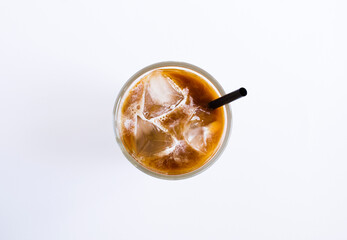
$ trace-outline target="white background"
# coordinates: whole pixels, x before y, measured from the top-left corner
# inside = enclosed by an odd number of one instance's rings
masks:
[[[0,6],[0,240],[109,239],[267,239],[347,239],[347,156],[346,152],[347,132],[346,90],[347,72],[347,3],[343,0],[287,0],[177,1],[85,0],[37,1],[1,0]],[[234,126],[228,147],[221,158],[208,171],[190,179],[178,181],[161,180],[145,175],[130,164],[123,156],[115,140],[112,125],[112,110],[115,99],[121,87],[132,74],[150,64],[166,60],[183,61],[197,65],[212,74],[224,87],[225,91],[232,91],[242,86],[248,89],[249,96],[232,104]]]

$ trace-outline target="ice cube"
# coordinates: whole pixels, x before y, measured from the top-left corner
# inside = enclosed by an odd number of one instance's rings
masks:
[[[196,152],[186,141],[182,140],[180,141],[178,141],[172,155],[176,165],[181,166],[184,164],[187,164],[188,162],[196,160]]]
[[[174,143],[173,139],[170,135],[166,133],[153,123],[143,119],[137,115],[137,124],[135,137],[136,147],[136,151],[138,155],[145,156],[151,156],[166,150],[172,147]]]
[[[191,117],[185,126],[184,132],[183,134],[186,141],[191,147],[201,152],[205,153],[209,150],[209,146],[211,143],[212,138],[212,134],[218,129],[219,123],[213,119],[211,114],[207,111],[201,109],[197,109]]]
[[[183,130],[185,125],[188,121],[196,109],[196,106],[195,106],[191,97],[187,97],[184,101],[186,101],[180,104],[176,108],[165,115],[166,116],[156,120],[162,126],[166,129],[168,133],[175,136],[177,140],[183,139]]]
[[[207,127],[205,126],[201,126],[194,124],[195,125],[190,125],[190,126],[186,132],[185,130],[185,139],[189,145],[193,147],[193,148],[202,152],[206,152],[207,150],[207,141],[206,141],[209,136],[209,132]]]
[[[184,96],[180,90],[172,81],[169,77],[163,75],[162,71],[158,70],[153,72],[147,77],[148,81],[146,85],[144,96],[144,102],[143,115],[148,119],[154,118],[164,114],[170,111],[176,107],[184,98]]]

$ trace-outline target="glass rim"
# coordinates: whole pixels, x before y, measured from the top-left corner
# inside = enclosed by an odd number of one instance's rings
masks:
[[[218,149],[212,157],[205,164],[191,172],[186,173],[182,174],[174,175],[163,174],[152,171],[146,168],[134,159],[128,152],[124,146],[120,136],[117,119],[120,105],[123,97],[131,85],[143,75],[149,72],[159,68],[168,67],[178,67],[187,69],[197,73],[204,77],[208,81],[217,89],[221,96],[225,95],[225,91],[219,83],[214,77],[204,70],[194,65],[184,62],[168,61],[161,62],[155,63],[143,68],[130,77],[125,83],[118,94],[117,98],[116,98],[113,110],[113,126],[117,143],[120,147],[123,154],[127,159],[130,163],[143,172],[151,176],[162,179],[171,180],[177,180],[189,178],[195,176],[200,173],[204,171],[214,164],[224,151],[227,145],[231,131],[232,123],[232,116],[231,109],[229,104],[222,106],[225,108],[226,120],[225,122],[226,124],[225,132],[223,137],[222,142]]]

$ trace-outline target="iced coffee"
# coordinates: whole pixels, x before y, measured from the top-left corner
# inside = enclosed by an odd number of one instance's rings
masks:
[[[219,149],[225,134],[226,117],[225,106],[212,110],[207,107],[209,102],[221,96],[218,90],[202,75],[188,69],[173,66],[154,69],[138,77],[126,90],[119,104],[116,119],[116,124],[119,137],[127,153],[139,164],[150,171],[160,174],[169,175],[178,175],[192,172],[202,167],[212,158]]]

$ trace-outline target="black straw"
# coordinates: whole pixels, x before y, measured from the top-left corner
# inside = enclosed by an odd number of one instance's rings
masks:
[[[221,97],[210,102],[209,101],[208,107],[214,109],[218,108],[235,100],[245,96],[247,95],[247,91],[245,88],[241,88],[237,90],[227,94]]]

